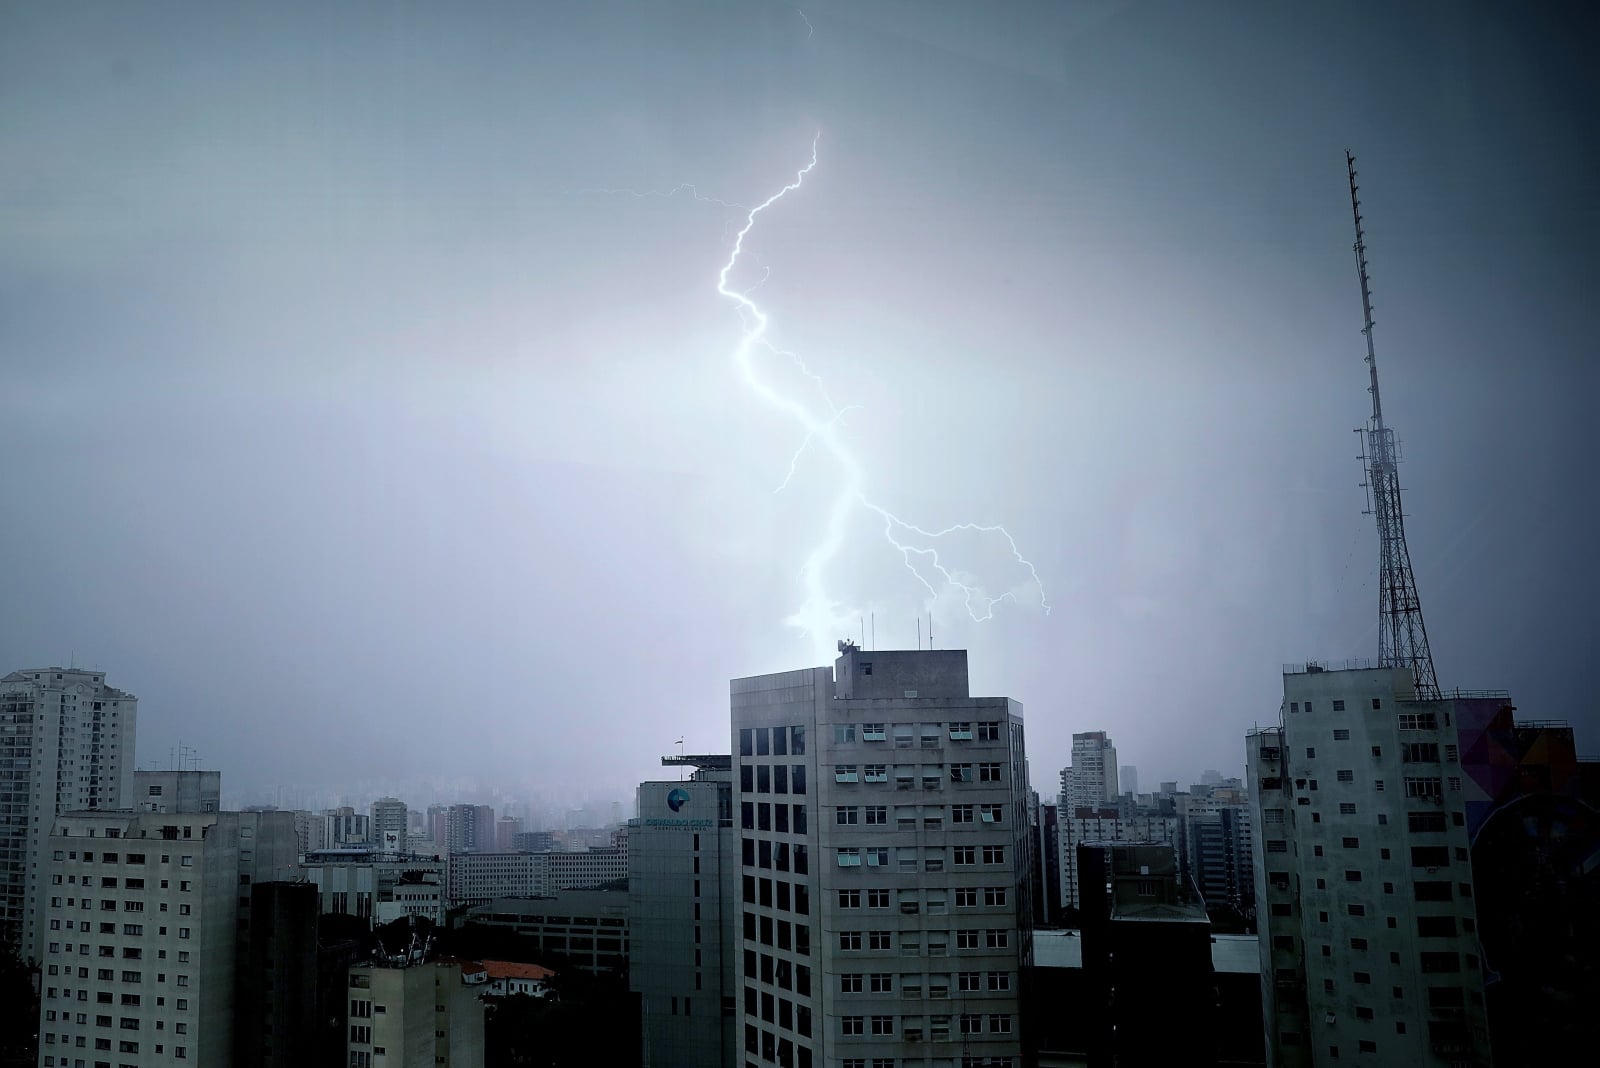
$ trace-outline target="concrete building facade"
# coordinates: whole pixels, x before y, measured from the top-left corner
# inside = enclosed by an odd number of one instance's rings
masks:
[[[379,926],[411,915],[442,923],[446,913],[446,862],[431,858],[381,853],[366,849],[317,850],[303,855],[302,863],[306,878],[317,887],[321,913],[355,916]]]
[[[630,989],[640,996],[643,1063],[658,1068],[734,1068],[740,1061],[734,1005],[738,992],[737,915],[738,840],[733,821],[731,760],[727,755],[691,759],[702,764],[691,780],[646,782],[638,787],[638,817],[630,825],[629,867]]]
[[[367,964],[349,969],[348,1064],[351,1068],[483,1068],[485,1008],[475,988],[464,983],[461,964],[423,962],[401,967]]]
[[[1260,849],[1255,877],[1268,1063],[1288,1066],[1319,1065],[1368,1054],[1378,1063],[1449,1066],[1489,1064],[1483,973],[1463,799],[1454,698],[1419,701],[1405,669],[1357,666],[1336,671],[1312,664],[1286,667],[1279,726],[1252,731],[1247,738],[1247,769]]]
[[[0,679],[0,942],[15,947],[23,959],[41,960],[45,939],[36,908],[42,889],[40,852],[57,813],[79,810],[113,810],[128,806],[135,759],[137,698],[106,684],[103,671],[54,667],[14,671]]]
[[[554,953],[576,962],[580,969],[592,973],[627,972],[631,949],[629,926],[629,895],[625,892],[589,890],[560,891],[547,898],[499,900],[467,910],[467,922],[505,928],[534,940],[541,952]]]
[[[406,804],[397,798],[385,797],[373,802],[370,808],[370,820],[372,843],[380,852],[404,854],[409,852],[408,810]]]
[[[970,697],[965,651],[864,651],[844,641],[836,665],[735,680],[731,683],[736,802],[740,837],[740,1040],[744,1063],[805,1067],[940,1063],[1009,1066],[1019,1061],[1018,973],[1031,960],[1031,890],[1028,788],[1021,706],[1010,699]]]
[[[1117,756],[1115,747],[1105,731],[1074,733],[1070,767],[1062,770],[1061,817],[1077,816],[1080,812],[1093,813],[1114,807],[1119,794]]]
[[[1063,908],[1078,909],[1082,907],[1082,884],[1078,861],[1078,845],[1088,843],[1116,842],[1135,843],[1171,843],[1175,850],[1181,834],[1178,817],[1150,814],[1134,815],[1124,818],[1109,813],[1104,815],[1074,817],[1058,816],[1060,879],[1061,904]]]
[[[236,1002],[252,935],[251,883],[294,878],[297,851],[291,814],[268,812],[154,813],[150,812],[67,812],[54,821],[41,870],[45,886],[40,912],[46,939],[41,980],[40,1063],[45,1067],[116,1060],[141,1066],[233,1064]]]

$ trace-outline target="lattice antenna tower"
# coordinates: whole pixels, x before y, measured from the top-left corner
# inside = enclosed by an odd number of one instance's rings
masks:
[[[1362,457],[1369,514],[1375,515],[1380,545],[1379,600],[1380,664],[1411,669],[1418,698],[1439,698],[1439,689],[1406,541],[1394,432],[1384,424],[1375,358],[1372,307],[1355,158],[1346,151],[1355,233],[1354,248],[1361,290],[1372,413],[1365,429],[1357,429],[1363,440]]]

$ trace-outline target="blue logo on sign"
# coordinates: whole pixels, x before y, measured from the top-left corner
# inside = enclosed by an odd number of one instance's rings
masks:
[[[680,811],[682,807],[690,801],[691,797],[687,791],[680,788],[674,788],[667,796],[667,803],[672,812],[676,812]]]

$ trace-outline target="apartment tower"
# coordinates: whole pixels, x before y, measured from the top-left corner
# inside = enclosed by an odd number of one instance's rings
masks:
[[[1432,1066],[1485,1065],[1490,1056],[1457,727],[1459,695],[1427,700],[1417,698],[1410,667],[1329,669],[1311,664],[1286,667],[1280,723],[1247,736],[1247,767],[1259,851],[1254,873],[1268,1063],[1285,1066],[1323,1065],[1366,1055],[1376,1063]]]
[[[22,958],[42,959],[44,939],[36,908],[42,888],[40,851],[56,815],[63,811],[113,809],[128,805],[134,758],[137,698],[107,685],[103,671],[54,667],[15,671],[0,679],[0,942],[15,947]]]
[[[745,1064],[832,1068],[896,1065],[1011,1066],[1019,1063],[1018,974],[1031,960],[1031,887],[1027,776],[1021,705],[1009,699],[970,697],[966,651],[872,651],[842,641],[836,665],[735,680],[731,684],[736,803],[739,832],[739,1035]]]

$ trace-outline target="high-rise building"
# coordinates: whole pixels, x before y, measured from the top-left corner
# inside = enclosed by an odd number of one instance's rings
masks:
[[[510,816],[501,816],[494,822],[494,833],[493,848],[498,851],[510,851],[514,849],[515,836],[520,833],[522,824],[520,819]]]
[[[495,847],[495,820],[493,807],[484,805],[456,804],[449,807],[446,820],[446,850],[451,853],[463,853],[481,851],[493,851]]]
[[[1279,725],[1254,731],[1247,738],[1247,765],[1259,851],[1255,877],[1268,1063],[1287,1066],[1316,1065],[1365,1054],[1383,1063],[1441,1066],[1490,1063],[1483,976],[1459,752],[1457,696],[1419,700],[1411,667],[1329,669],[1311,664],[1286,667]]]
[[[0,943],[15,947],[23,958],[41,959],[45,931],[37,921],[36,906],[42,892],[40,852],[56,815],[65,811],[116,809],[128,805],[135,752],[137,698],[105,684],[104,672],[54,667],[15,671],[0,679],[0,836]]]
[[[1031,961],[1029,798],[1021,706],[1010,699],[970,697],[965,651],[866,651],[842,641],[836,665],[733,680],[731,687],[740,845],[740,994],[736,1002],[745,1062],[806,1067],[883,1063],[1017,1064],[1018,969]]]
[[[1097,813],[1103,809],[1114,808],[1119,792],[1115,746],[1104,731],[1074,733],[1070,768],[1062,771],[1062,795],[1060,801],[1063,819],[1081,812]]]
[[[236,1010],[242,997],[253,935],[252,883],[293,879],[297,870],[293,817],[288,812],[67,812],[55,819],[40,867],[46,886],[39,909],[46,936],[41,985],[40,1049],[42,1066],[76,1065],[85,1052],[146,1066],[234,1064]]]
[[[629,826],[629,865],[630,989],[640,997],[643,1064],[679,1068],[732,1068],[740,1062],[737,1022],[733,1010],[738,994],[737,911],[738,837],[733,825],[731,757],[722,754],[663,758],[663,763],[695,767],[691,780],[642,782],[638,791],[638,816]]]
[[[408,816],[406,804],[397,798],[384,797],[371,804],[371,834],[373,843],[380,852],[401,854],[409,852],[408,833]]]
[[[1118,771],[1118,786],[1120,793],[1138,795],[1138,777],[1136,765],[1121,765]]]

